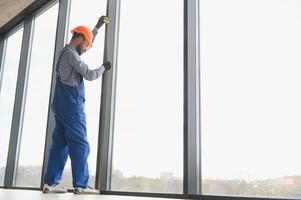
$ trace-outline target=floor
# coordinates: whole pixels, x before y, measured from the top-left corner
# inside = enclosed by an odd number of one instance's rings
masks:
[[[170,200],[172,199],[164,198],[160,198],[140,197],[129,196],[111,195],[75,195],[71,193],[61,194],[44,194],[39,191],[25,190],[4,189],[0,189],[0,200],[23,200],[21,199],[30,200],[137,200],[141,199],[146,200]]]

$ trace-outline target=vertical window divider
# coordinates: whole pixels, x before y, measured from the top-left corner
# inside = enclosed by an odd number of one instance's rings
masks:
[[[103,191],[110,190],[111,184],[112,157],[113,143],[114,114],[115,106],[116,85],[117,63],[118,39],[119,28],[120,10],[120,0],[108,0],[107,5],[107,15],[110,20],[110,24],[106,27],[105,40],[104,57],[104,61],[110,61],[112,65],[112,69],[104,73],[102,81],[101,106],[100,114],[98,147],[97,158],[96,187],[98,190]]]
[[[184,174],[183,191],[184,195],[194,195],[199,194],[200,190],[201,183],[200,150],[200,146],[199,119],[199,108],[198,101],[199,97],[198,72],[199,64],[198,59],[198,29],[197,25],[198,19],[198,4],[199,0],[184,0],[184,70]]]
[[[3,70],[6,50],[7,39],[3,37],[3,38],[0,39],[0,95],[1,93],[2,78],[3,76]]]
[[[32,34],[34,26],[32,17],[27,17],[24,22],[24,27],[19,65],[18,72],[16,89],[12,121],[10,137],[6,170],[4,182],[5,187],[9,188],[14,187],[16,170],[18,165],[19,152],[20,146],[21,130],[23,119],[24,112],[23,112],[26,95],[25,96],[26,92],[28,77],[29,66],[31,50],[32,40]]]

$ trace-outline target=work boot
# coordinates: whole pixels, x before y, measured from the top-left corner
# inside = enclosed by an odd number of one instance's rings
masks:
[[[76,187],[74,189],[74,194],[98,194],[101,193],[97,190],[91,187],[84,188]]]
[[[49,184],[44,184],[43,189],[43,193],[65,193],[67,192],[67,188],[64,187],[58,184],[48,185]]]

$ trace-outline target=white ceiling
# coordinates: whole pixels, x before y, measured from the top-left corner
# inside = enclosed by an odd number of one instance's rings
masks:
[[[7,22],[18,14],[25,8],[33,2],[35,0],[0,0],[0,27],[1,27],[7,23]]]

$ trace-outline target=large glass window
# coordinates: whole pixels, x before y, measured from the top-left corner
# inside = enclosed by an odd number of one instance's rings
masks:
[[[16,186],[30,186],[39,187],[40,185],[45,141],[50,91],[53,63],[54,49],[58,10],[58,3],[44,13],[34,19],[35,21],[33,40],[28,79],[28,86],[26,96],[23,126],[21,135],[22,135],[19,160],[16,181]]]
[[[128,0],[121,3],[119,44],[116,101],[112,177],[110,190],[121,191],[153,192],[166,193],[183,193],[183,187],[183,0],[154,0],[150,1]]]
[[[287,198],[301,198],[301,163],[299,157],[301,151],[300,138],[301,128],[300,124],[301,118],[301,58],[301,1],[293,0],[201,0],[200,11],[201,51],[201,112],[202,154],[202,194],[243,196],[276,197]]]
[[[84,81],[86,93],[86,99],[85,106],[87,126],[87,130],[88,140],[90,144],[90,154],[88,160],[89,167],[90,173],[89,186],[95,186],[96,163],[97,157],[98,135],[99,123],[100,107],[101,85],[101,78],[94,81]],[[92,31],[98,20],[102,15],[106,15],[106,0],[86,0],[83,4],[83,0],[71,0],[71,11],[70,16],[68,42],[70,41],[72,35],[70,32],[71,29],[77,26],[82,25],[89,27]],[[92,69],[94,69],[101,66],[103,62],[103,56],[105,25],[99,31],[91,49],[87,52],[81,56],[82,60]],[[70,160],[68,159],[63,178],[63,183],[68,186],[72,188],[72,178]]]
[[[8,147],[10,135],[12,118],[14,105],[16,87],[18,72],[20,56],[23,31],[23,27],[15,33],[7,38],[7,44],[6,53],[4,58],[3,71],[3,77],[1,86],[0,91],[0,133],[0,185],[3,185],[4,180],[5,168],[7,159]]]

